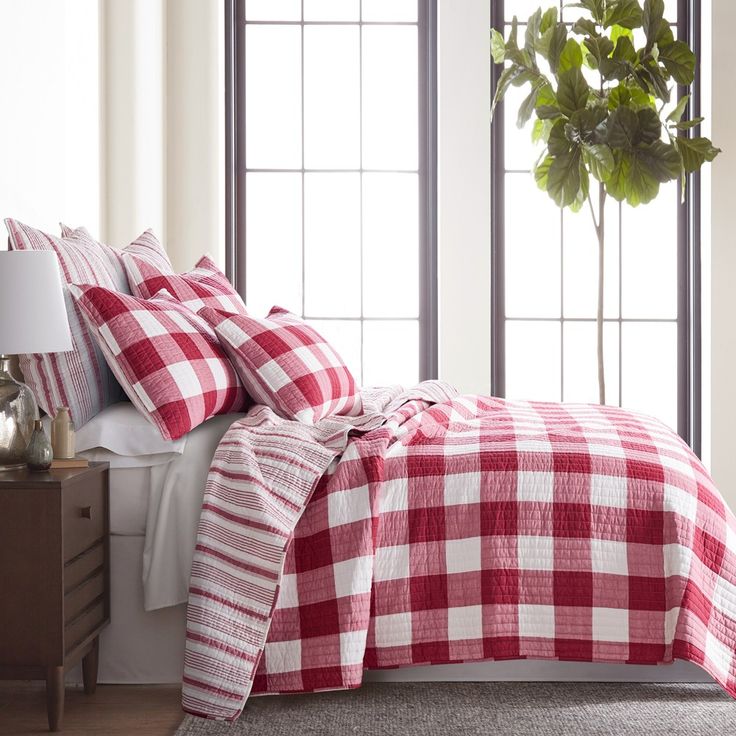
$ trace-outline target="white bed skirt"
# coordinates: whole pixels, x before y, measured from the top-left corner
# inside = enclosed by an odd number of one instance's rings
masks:
[[[181,683],[183,665],[186,607],[182,605],[146,612],[143,607],[142,565],[144,541],[143,536],[112,536],[111,541],[111,624],[102,632],[100,648],[99,682],[114,684],[144,684]],[[607,681],[660,682],[710,682],[708,675],[691,663],[678,662],[668,666],[614,665],[525,660],[411,667],[366,672],[366,680],[388,682],[413,681]],[[70,672],[69,682],[81,682],[79,669]]]

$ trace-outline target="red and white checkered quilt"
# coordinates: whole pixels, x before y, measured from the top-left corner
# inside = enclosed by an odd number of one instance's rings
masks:
[[[732,695],[736,696],[736,522],[700,462],[679,438],[656,420],[616,408],[507,401],[494,398],[458,395],[432,381],[404,395],[365,397],[366,414],[358,418],[332,417],[312,427],[282,420],[262,406],[231,427],[215,455],[207,486],[191,577],[183,703],[188,712],[215,718],[236,718],[249,695],[359,687],[364,669],[479,660],[535,658],[645,664],[690,660],[706,670]]]

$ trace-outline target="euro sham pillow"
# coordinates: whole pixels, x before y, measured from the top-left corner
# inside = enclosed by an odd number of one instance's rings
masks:
[[[64,353],[24,354],[19,356],[19,364],[26,382],[32,390],[39,405],[46,413],[53,416],[58,406],[68,406],[75,425],[79,428],[108,405],[122,399],[122,391],[68,291],[68,284],[83,282],[97,285],[112,290],[128,290],[127,280],[122,269],[114,269],[115,257],[109,247],[90,248],[88,244],[74,238],[56,237],[8,217],[5,221],[9,236],[11,250],[54,251],[58,257],[64,288],[64,296],[73,349]]]
[[[363,409],[358,387],[352,375],[338,354],[314,328],[286,310],[275,306],[264,319],[207,308],[200,310],[199,314],[209,322],[236,369],[249,395],[256,401],[268,406],[281,416],[308,424],[313,424],[330,415],[359,415]]]
[[[172,265],[165,250],[152,230],[148,229],[123,249],[119,250],[103,244],[96,240],[85,227],[72,228],[60,222],[62,237],[74,239],[87,243],[91,247],[96,247],[100,248],[109,255],[113,267],[120,276],[121,282],[125,284],[125,288],[120,290],[132,294],[122,258],[123,254],[130,254],[143,259],[162,272],[172,274],[174,273]]]
[[[227,278],[206,254],[198,261],[193,270],[180,274],[166,273],[144,258],[125,252],[122,257],[133,294],[142,298],[149,298],[164,289],[185,306],[195,312],[204,307],[211,307],[233,313],[247,314],[246,308],[240,296],[234,289]]]
[[[159,430],[165,440],[176,440],[214,415],[240,411],[245,407],[246,396],[242,383],[207,322],[166,294],[159,294],[148,300],[89,285],[69,286],[71,293],[113,371],[131,401]]]

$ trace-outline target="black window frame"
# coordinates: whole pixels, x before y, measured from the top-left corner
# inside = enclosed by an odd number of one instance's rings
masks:
[[[437,0],[418,0],[419,138],[418,167],[419,191],[419,374],[421,381],[438,377],[438,332],[437,239],[438,229],[437,206]],[[245,78],[245,0],[225,0],[225,199],[226,273],[241,296],[246,300],[246,247]]]
[[[701,173],[689,174],[686,185],[686,199],[682,201],[682,185],[678,184],[677,269],[677,395],[678,433],[700,457],[702,450],[702,285],[701,248]],[[505,210],[504,113],[501,101],[491,126],[491,331],[491,391],[496,396],[505,396]],[[697,61],[694,81],[690,88],[677,86],[678,97],[691,93],[685,116],[698,117],[701,113],[701,0],[678,0],[677,36],[688,43],[695,53]],[[505,25],[505,0],[491,0],[491,27],[503,33]],[[504,66],[491,63],[491,99]],[[690,135],[699,136],[700,126],[696,126]]]

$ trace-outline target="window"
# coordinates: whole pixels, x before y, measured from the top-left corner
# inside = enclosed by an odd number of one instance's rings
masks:
[[[529,171],[538,154],[530,139],[530,126],[518,130],[515,117],[524,90],[512,88],[496,117],[492,134],[493,289],[493,391],[512,398],[581,402],[597,402],[596,335],[597,242],[587,208],[577,214],[560,210],[536,185]],[[662,186],[659,197],[649,204],[635,209],[608,198],[605,275],[604,340],[607,402],[656,415],[699,447],[699,260],[698,222],[699,182],[696,176],[688,187],[688,201],[681,205],[681,190],[673,183]],[[506,36],[514,13],[524,22],[540,3],[492,0],[492,22]],[[679,36],[697,48],[698,32],[687,1],[667,1],[667,19],[677,27]],[[568,23],[577,19],[583,11],[560,2],[561,19]],[[699,95],[696,77],[692,116],[698,115]]]
[[[233,0],[228,9],[228,144],[228,269],[251,311],[261,315],[276,303],[304,317],[333,343],[362,384],[413,383],[436,374],[435,227],[435,4],[426,0],[316,0]]]

